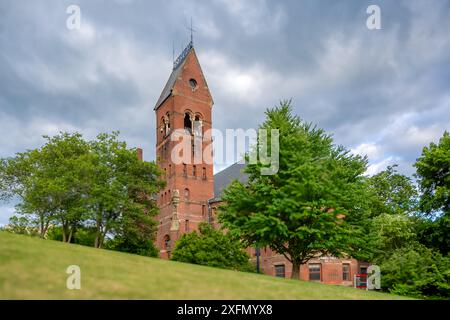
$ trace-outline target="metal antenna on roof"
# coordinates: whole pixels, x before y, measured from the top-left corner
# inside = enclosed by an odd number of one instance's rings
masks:
[[[174,65],[175,62],[175,50],[174,46],[175,47],[174,41],[173,39],[172,47],[173,51],[172,49],[172,61]]]
[[[190,41],[192,45],[193,43],[193,34],[196,30],[193,27],[192,16],[191,19],[191,23],[190,28],[187,29],[190,30]]]

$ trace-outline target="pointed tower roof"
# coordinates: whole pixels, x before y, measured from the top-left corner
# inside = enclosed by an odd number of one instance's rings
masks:
[[[182,75],[183,69],[188,56],[191,52],[195,53],[193,42],[191,41],[173,63],[173,69],[167,82],[154,108],[154,110],[158,109],[164,102],[168,98],[172,95],[175,86],[178,78]],[[202,74],[203,79],[206,85],[206,78],[205,80]]]
[[[157,102],[154,109],[155,111],[171,94],[174,86],[177,79],[180,75],[182,70],[182,66],[188,55],[191,50],[193,50],[193,42],[191,41],[173,63],[173,70]]]

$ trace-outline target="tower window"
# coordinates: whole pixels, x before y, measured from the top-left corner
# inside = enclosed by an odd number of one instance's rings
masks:
[[[183,176],[186,177],[187,177],[187,165],[185,164],[183,164]]]
[[[197,175],[196,169],[196,165],[193,165],[193,176],[196,177]]]
[[[206,169],[207,168],[203,167],[202,172],[202,179],[206,180]]]
[[[203,136],[203,126],[201,118],[197,115],[194,120],[194,135],[199,137]]]
[[[186,188],[185,187],[184,194],[185,201],[189,201],[189,195],[190,197],[189,191],[189,190],[190,189]]]
[[[187,232],[191,231],[189,229],[189,220],[185,220],[185,231]]]
[[[163,138],[165,135],[165,120],[163,116],[161,119],[160,128],[160,132],[162,135]]]
[[[194,91],[197,87],[198,85],[196,80],[192,78],[189,80],[189,84],[192,90]]]
[[[170,132],[170,116],[168,112],[163,118],[162,116],[161,123],[161,130],[160,130],[163,135],[163,138],[167,136]]]
[[[189,113],[185,113],[184,120],[184,128],[189,131],[190,134],[192,131],[192,123],[191,118]]]
[[[165,135],[168,135],[170,132],[170,117],[169,113],[167,113],[165,119]]]

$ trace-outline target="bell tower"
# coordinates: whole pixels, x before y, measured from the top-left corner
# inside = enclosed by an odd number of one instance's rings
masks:
[[[200,222],[208,220],[208,200],[214,197],[213,168],[211,146],[212,142],[209,131],[212,127],[212,112],[213,100],[196,54],[192,40],[187,46],[173,64],[173,70],[154,108],[156,115],[156,155],[157,163],[163,171],[167,184],[165,189],[158,194],[157,201],[160,212],[157,217],[158,225],[156,244],[162,258],[169,258],[175,242],[182,234],[195,230]],[[188,146],[180,151],[182,146]]]

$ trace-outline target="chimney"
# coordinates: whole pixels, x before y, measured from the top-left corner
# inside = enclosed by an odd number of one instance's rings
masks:
[[[143,152],[142,148],[137,148],[137,156],[139,161],[143,161]]]

